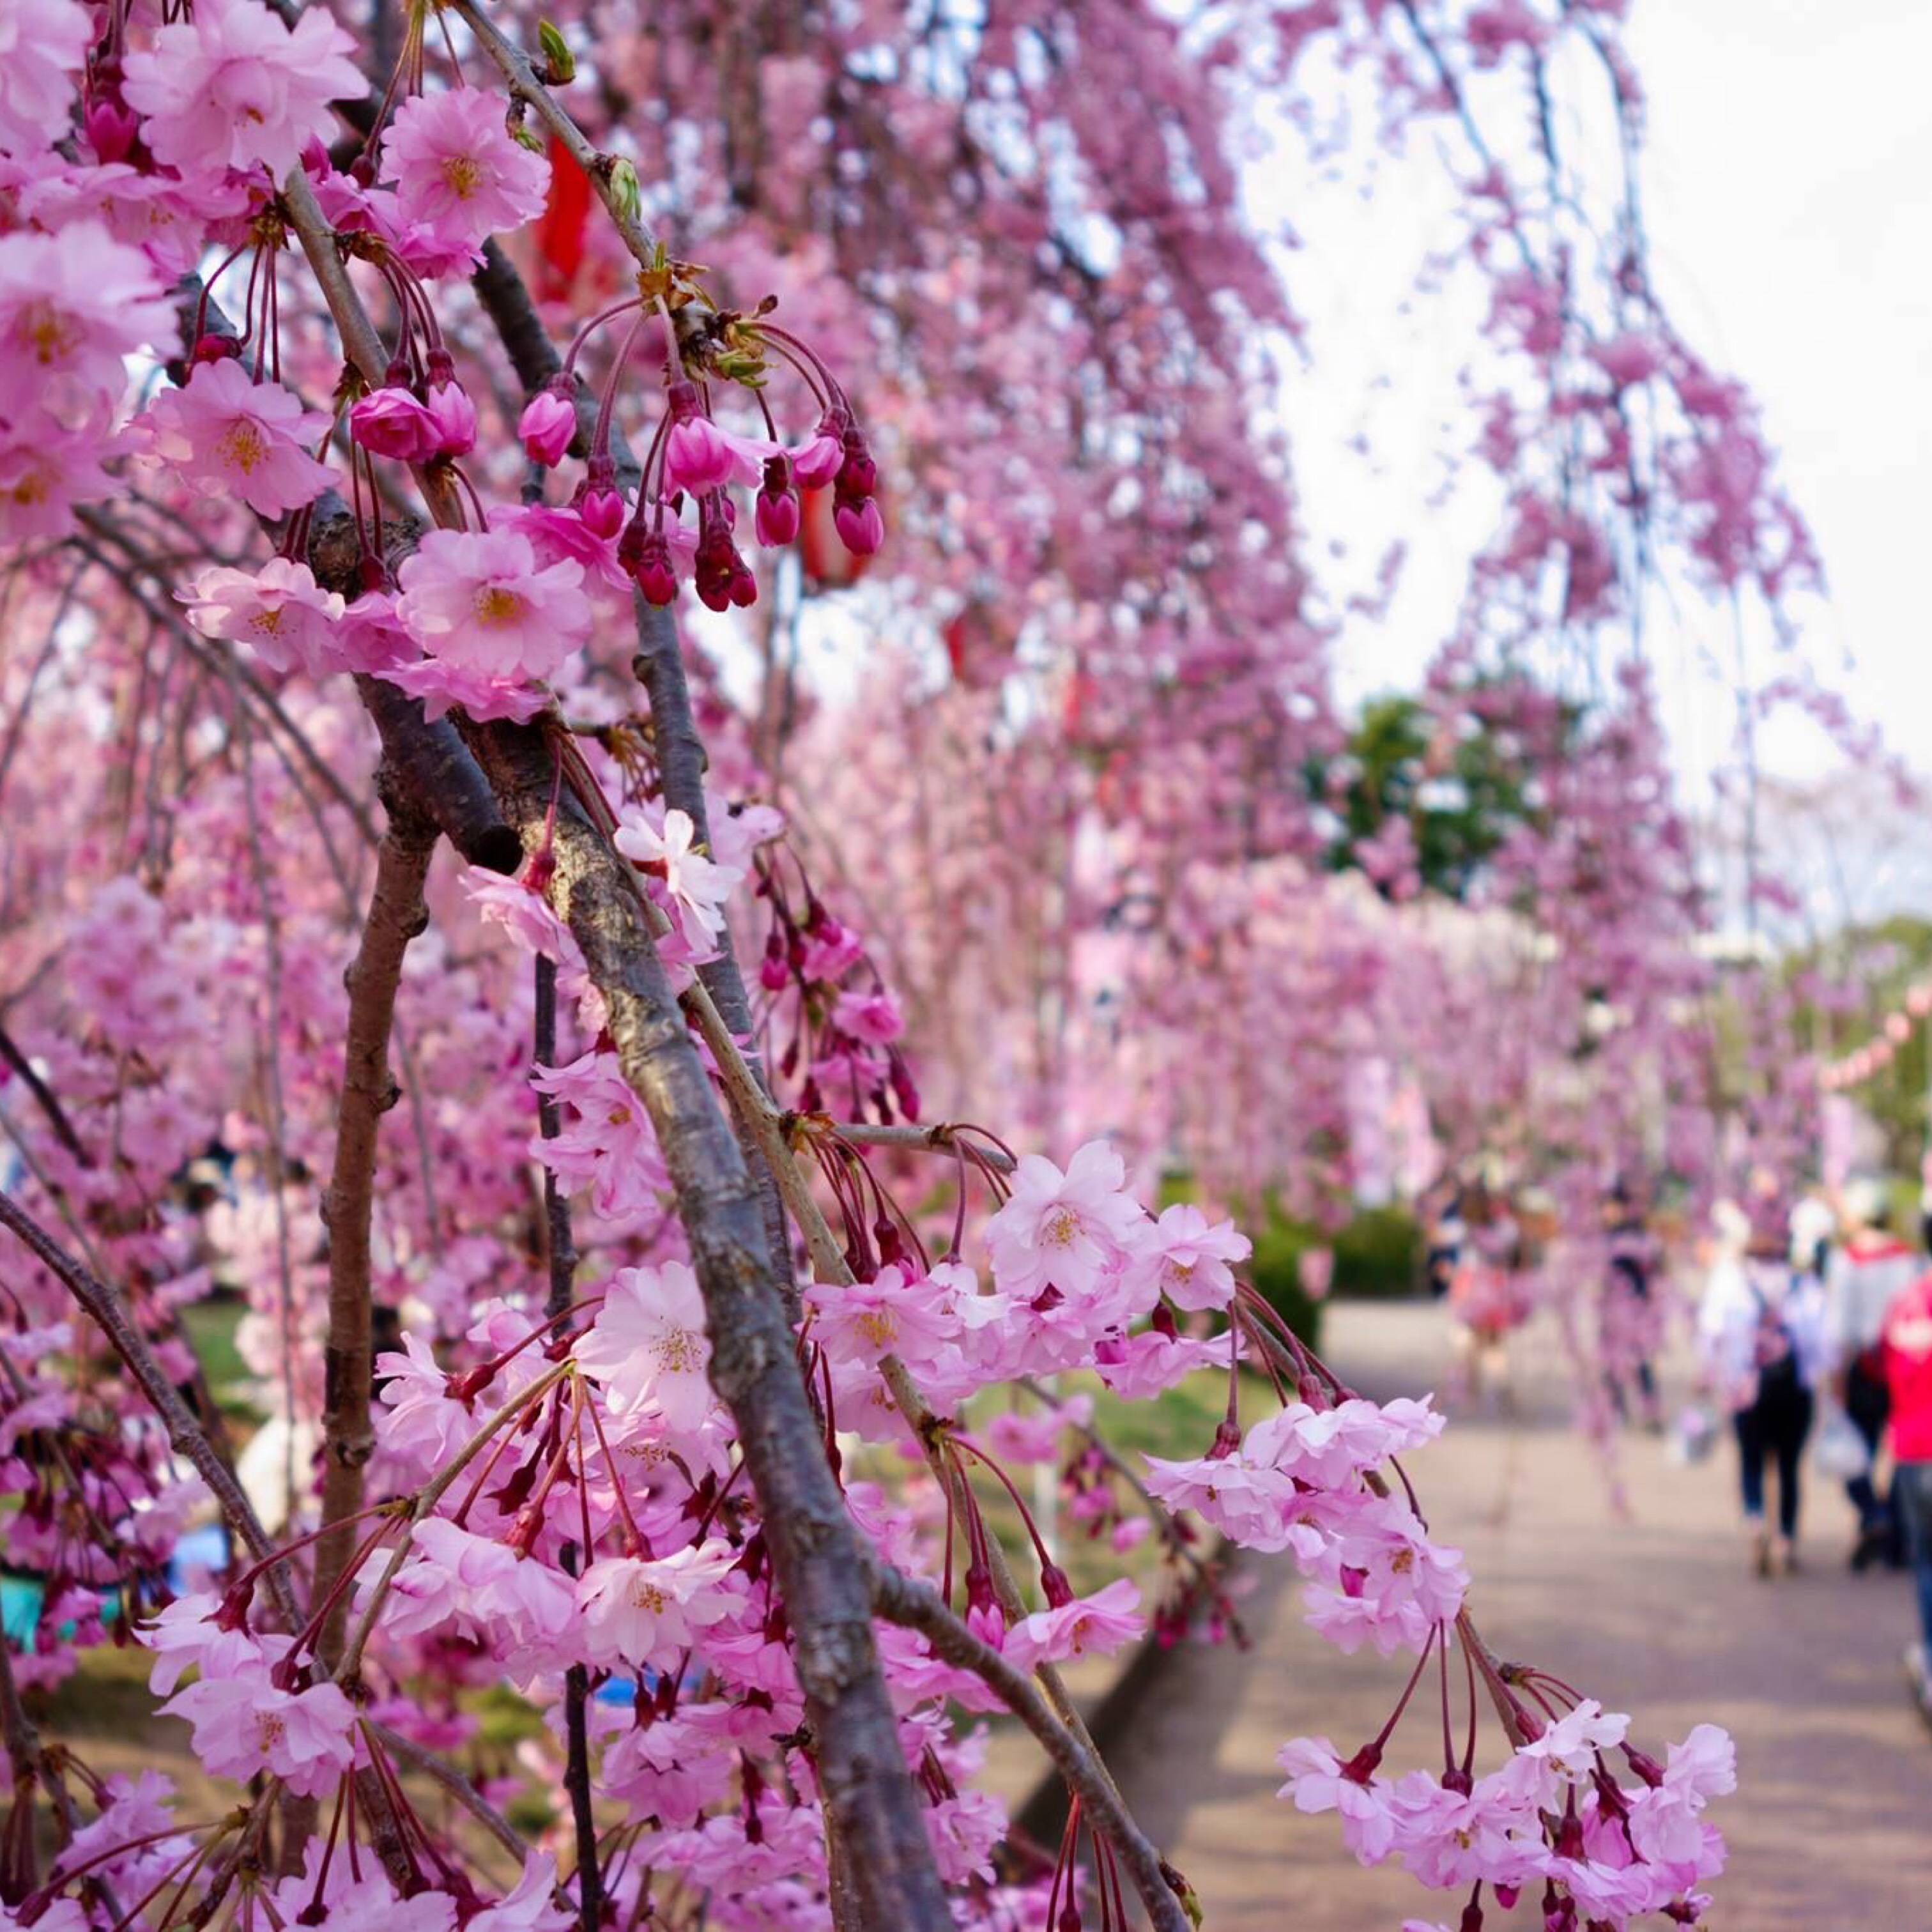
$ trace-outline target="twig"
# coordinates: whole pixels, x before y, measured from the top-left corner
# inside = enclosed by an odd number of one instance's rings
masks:
[[[388,1752],[432,1779],[476,1818],[504,1850],[520,1863],[527,1857],[528,1845],[519,1833],[460,1772],[434,1752],[366,1714],[361,1719]]]
[[[0,1738],[14,1774],[16,1804],[29,1802],[32,1784],[38,1780],[45,1791],[59,1826],[63,1844],[70,1844],[81,1827],[78,1813],[54,1756],[45,1748],[20,1699],[6,1642],[0,1638]],[[82,1882],[94,1892],[111,1921],[119,1921],[124,1912],[107,1880],[98,1872],[87,1875]]]
[[[48,1120],[58,1140],[81,1167],[92,1166],[92,1159],[56,1096],[3,1026],[0,1028],[0,1058],[20,1078]]]
[[[675,617],[669,609],[653,607],[638,595],[634,597],[638,646],[632,668],[648,693],[658,773],[666,803],[692,818],[695,836],[710,848],[710,830],[704,783],[707,756],[692,710]],[[797,1326],[802,1309],[792,1272],[788,1226],[776,1175],[754,1154],[758,1143],[753,1123],[734,1102],[734,1121],[747,1164],[758,1179],[771,1258],[791,1325]],[[756,1049],[746,988],[728,931],[716,958],[698,968],[700,979],[734,1040],[743,1041],[746,1064],[767,1107],[772,1103],[769,1079]]]
[[[574,1360],[568,1358],[555,1364],[516,1392],[477,1428],[452,1460],[417,1491],[404,1524],[410,1529],[430,1516],[437,1501],[496,1433],[575,1368]],[[386,1596],[412,1547],[412,1539],[406,1534],[392,1550],[388,1563],[374,1586],[334,1672],[334,1681],[340,1685],[352,1685],[359,1672],[361,1660]]]
[[[889,1621],[920,1632],[941,1660],[978,1676],[1033,1732],[1075,1793],[1092,1828],[1105,1835],[1123,1862],[1157,1932],[1191,1932],[1189,1917],[1157,1852],[1130,1816],[1090,1740],[1078,1738],[1051,1710],[1030,1678],[972,1631],[931,1587],[889,1568],[880,1567],[873,1577],[873,1600],[878,1612]]]
[[[589,1760],[587,1669],[578,1662],[567,1667],[565,1680],[566,1778],[576,1844],[578,1909],[584,1932],[596,1932],[602,1918],[602,1894]],[[549,1284],[545,1313],[553,1322],[560,1319],[570,1309],[577,1261],[569,1203],[552,1168],[544,1164],[542,1186],[546,1226]],[[538,954],[534,963],[533,1059],[544,1067],[555,1065],[556,1055],[556,964],[548,955]],[[560,1133],[560,1111],[554,1096],[538,1090],[539,1136],[548,1142]],[[578,1568],[576,1545],[567,1542],[559,1552],[561,1567],[574,1576]]]
[[[832,1130],[837,1138],[854,1145],[944,1153],[951,1152],[956,1136],[963,1130],[955,1124],[875,1125],[861,1123],[836,1123]],[[974,1141],[974,1151],[988,1166],[1001,1174],[1011,1172],[1017,1163],[1000,1149]]]
[[[187,1460],[206,1482],[233,1530],[257,1559],[270,1564],[266,1574],[274,1603],[291,1633],[302,1627],[285,1558],[280,1556],[234,1476],[160,1366],[142,1334],[130,1317],[119,1294],[66,1253],[10,1195],[0,1190],[0,1220],[62,1283],[104,1334],[164,1425],[172,1449]]]

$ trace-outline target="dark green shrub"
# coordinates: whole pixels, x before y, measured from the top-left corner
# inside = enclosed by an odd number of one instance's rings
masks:
[[[1300,1258],[1306,1248],[1320,1244],[1318,1235],[1308,1224],[1292,1221],[1272,1213],[1252,1234],[1253,1252],[1248,1268],[1255,1287],[1307,1346],[1319,1349],[1322,1306],[1309,1296],[1300,1282]]]
[[[1362,1210],[1332,1238],[1335,1262],[1332,1293],[1340,1297],[1361,1299],[1399,1298],[1414,1293],[1420,1279],[1423,1237],[1418,1220],[1405,1207],[1391,1204]]]

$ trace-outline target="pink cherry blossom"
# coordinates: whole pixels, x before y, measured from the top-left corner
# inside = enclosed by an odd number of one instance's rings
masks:
[[[158,1771],[144,1768],[133,1779],[119,1773],[106,1780],[106,1802],[94,1820],[74,1833],[54,1863],[55,1872],[89,1866],[112,1884],[145,1888],[160,1882],[172,1867],[189,1852],[191,1840],[183,1836],[160,1836],[174,1824],[174,1788],[171,1780]]]
[[[1232,1300],[1235,1285],[1229,1264],[1246,1259],[1252,1244],[1227,1220],[1210,1224],[1204,1212],[1193,1203],[1180,1202],[1166,1208],[1156,1222],[1144,1222],[1136,1229],[1132,1245],[1133,1270],[1150,1278],[1154,1289],[1180,1309],[1190,1310],[1226,1309]]]
[[[305,10],[290,28],[256,0],[197,0],[191,19],[160,28],[151,48],[130,54],[124,64],[124,94],[128,104],[143,116],[142,137],[158,160],[188,173],[214,164],[244,171],[261,164],[278,181],[292,167],[310,141],[327,140],[332,130],[332,100],[360,97],[368,84],[351,58],[355,42],[323,10]]]
[[[1621,1743],[1629,1726],[1627,1714],[1604,1712],[1596,1700],[1586,1700],[1547,1726],[1539,1736],[1518,1747],[1517,1758],[1522,1764],[1544,1774],[1546,1792],[1555,1790],[1563,1778],[1575,1780],[1588,1778],[1598,1754]]]
[[[338,627],[345,606],[340,594],[321,591],[308,566],[278,556],[254,572],[218,566],[201,572],[184,598],[188,622],[202,634],[244,642],[269,669],[280,673],[298,670],[311,676],[319,676],[337,668]]]
[[[552,467],[560,460],[576,431],[576,413],[569,400],[548,388],[538,392],[526,406],[518,422],[518,434],[530,460]]]
[[[1327,1737],[1294,1738],[1280,1749],[1276,1762],[1290,1776],[1277,1795],[1292,1798],[1297,1809],[1306,1814],[1336,1810],[1340,1815],[1343,1841],[1364,1866],[1378,1864],[1392,1849],[1397,1829],[1390,1785],[1372,1773],[1352,1777]]]
[[[688,814],[673,807],[658,815],[648,810],[628,814],[613,838],[616,848],[654,878],[694,944],[702,944],[724,930],[723,905],[741,875],[693,849],[696,830]]]
[[[1314,1551],[1297,1542],[1297,1561],[1319,1580],[1304,1593],[1304,1613],[1311,1626],[1339,1648],[1350,1654],[1366,1639],[1385,1657],[1400,1647],[1420,1649],[1436,1625],[1452,1621],[1460,1610],[1469,1580],[1458,1551],[1436,1545],[1407,1506],[1390,1498],[1364,1502],[1352,1510],[1346,1527]]]
[[[583,1623],[584,1652],[591,1663],[658,1667],[674,1664],[676,1653],[699,1641],[703,1630],[733,1612],[735,1599],[721,1586],[738,1561],[729,1545],[714,1539],[656,1559],[618,1556],[601,1558],[586,1569],[576,1586],[576,1604]]]
[[[150,1672],[150,1688],[159,1696],[173,1692],[186,1670],[198,1668],[205,1676],[226,1676],[258,1661],[262,1654],[260,1644],[244,1625],[227,1629],[212,1621],[222,1600],[212,1592],[197,1592],[176,1598],[139,1634],[145,1646],[156,1653],[157,1660]]]
[[[447,1892],[422,1890],[406,1900],[400,1898],[381,1868],[328,1856],[325,1840],[312,1838],[305,1847],[302,1870],[282,1879],[273,1890],[274,1908],[284,1925],[298,1925],[318,1902],[326,1913],[321,1922],[338,1932],[452,1932],[455,1922],[455,1904]]]
[[[235,496],[261,515],[276,515],[304,506],[333,482],[333,472],[308,452],[331,425],[327,416],[305,410],[291,392],[276,382],[253,382],[238,359],[226,358],[197,365],[184,388],[160,390],[148,410],[145,422],[152,454],[170,464],[202,494]]]
[[[1394,1848],[1404,1867],[1432,1888],[1462,1888],[1480,1880],[1492,1884],[1520,1885],[1532,1874],[1541,1848],[1540,1822],[1533,1800],[1498,1778],[1480,1778],[1466,1792],[1456,1790],[1423,1772],[1414,1771],[1396,1780],[1394,1789]]]
[[[1140,1592],[1130,1578],[1117,1578],[1087,1598],[1077,1598],[1064,1605],[1034,1612],[1009,1628],[1003,1648],[1010,1660],[1030,1671],[1042,1661],[1060,1663],[1091,1652],[1108,1655],[1141,1634],[1145,1622],[1139,1611]]]
[[[422,701],[426,719],[434,722],[454,706],[459,706],[478,722],[502,718],[524,723],[547,709],[553,701],[546,689],[519,678],[491,676],[443,658],[428,657],[414,663],[379,664],[375,674]]]
[[[1103,1339],[1094,1346],[1094,1365],[1108,1387],[1130,1400],[1146,1400],[1177,1385],[1186,1376],[1205,1370],[1225,1371],[1232,1346],[1228,1337],[1172,1336],[1151,1329],[1131,1336]]]
[[[681,1433],[696,1429],[704,1420],[714,1400],[706,1372],[710,1354],[702,1297],[691,1268],[674,1260],[660,1266],[622,1268],[612,1279],[589,1333],[576,1343],[578,1366],[602,1382],[614,1407],[632,1412],[647,1402],[656,1404],[668,1428]]]
[[[92,26],[80,0],[21,0],[0,11],[0,152],[23,154],[46,147],[68,130],[75,77],[95,36]]]
[[[330,1791],[352,1765],[354,1708],[334,1684],[322,1682],[297,1694],[277,1689],[260,1666],[231,1676],[202,1678],[174,1695],[162,1711],[187,1719],[194,1726],[193,1748],[205,1768],[218,1775],[246,1780],[266,1766],[300,1796],[320,1797]]]
[[[401,1352],[387,1352],[376,1358],[375,1365],[383,1408],[375,1420],[377,1434],[386,1452],[426,1476],[454,1456],[482,1418],[448,1394],[448,1372],[437,1363],[428,1341],[414,1332],[406,1332]]]
[[[1190,1509],[1240,1546],[1262,1551],[1280,1551],[1289,1546],[1298,1500],[1292,1478],[1270,1464],[1250,1462],[1242,1452],[1231,1456],[1176,1460],[1145,1456],[1148,1490],[1172,1509]]]
[[[1120,1260],[1142,1215],[1124,1192],[1124,1167],[1119,1154],[1106,1142],[1095,1141],[1078,1148],[1064,1172],[1046,1158],[1033,1154],[1022,1156],[1012,1177],[1011,1198],[986,1226],[997,1283],[1004,1292],[1021,1298],[1029,1298],[1050,1285],[1070,1294],[1092,1288],[1102,1269]]]
[[[853,1036],[872,1045],[886,1045],[902,1035],[905,1024],[897,1003],[889,992],[881,988],[867,993],[854,992],[839,994],[833,1005],[835,1023]]]
[[[915,1277],[898,1264],[889,1264],[872,1281],[842,1285],[814,1284],[805,1289],[803,1299],[815,1313],[812,1332],[835,1363],[875,1364],[886,1354],[896,1354],[914,1366],[934,1360],[958,1329],[958,1318],[931,1280]]]
[[[572,1580],[534,1557],[523,1556],[500,1541],[473,1533],[444,1518],[432,1516],[417,1523],[412,1532],[412,1556],[398,1574],[382,1612],[385,1624],[399,1635],[448,1628],[485,1640],[504,1642],[514,1652],[548,1653],[570,1628],[575,1614]]]
[[[430,386],[426,404],[436,428],[437,440],[434,454],[450,458],[465,456],[476,447],[478,424],[474,402],[459,383],[450,382]]]
[[[592,610],[580,588],[583,572],[575,562],[564,561],[539,568],[528,539],[511,530],[476,533],[437,530],[428,532],[400,569],[398,614],[425,651],[462,671],[492,680],[542,679],[553,676],[588,637]]]
[[[442,427],[429,409],[406,388],[392,383],[371,392],[354,403],[349,411],[350,430],[356,442],[377,454],[405,462],[424,461],[439,453],[442,443]]]
[[[670,1188],[670,1179],[647,1114],[622,1076],[614,1053],[593,1050],[563,1067],[534,1070],[531,1084],[558,1101],[562,1111],[558,1134],[548,1139],[533,1136],[530,1149],[571,1190],[590,1185],[594,1210],[611,1219],[628,1217],[656,1208]]]
[[[496,94],[458,86],[443,91],[417,94],[401,104],[382,140],[384,171],[394,180],[403,217],[460,246],[478,244],[494,232],[518,228],[542,211],[549,174],[548,162],[513,140],[506,127],[502,100]]]
[[[162,280],[142,251],[114,238],[98,219],[72,222],[57,235],[24,231],[0,235],[0,416],[14,416],[32,406],[68,422],[104,418],[118,403],[127,382],[124,358],[148,344],[167,342],[176,325]]]
[[[66,536],[74,526],[74,505],[114,496],[122,487],[101,466],[114,448],[97,434],[69,429],[43,410],[30,407],[10,421],[0,416],[0,548],[14,548],[35,540]]]
[[[524,1869],[513,1890],[464,1922],[465,1932],[568,1932],[578,1922],[575,1914],[558,1909],[552,1898],[558,1882],[555,1858],[548,1852],[531,1851],[526,1855]]]
[[[1340,1486],[1352,1476],[1423,1445],[1441,1432],[1444,1419],[1424,1402],[1400,1397],[1383,1406],[1353,1397],[1324,1410],[1297,1401],[1253,1426],[1244,1444],[1243,1454],[1256,1462],[1271,1465],[1309,1486],[1330,1490]]]

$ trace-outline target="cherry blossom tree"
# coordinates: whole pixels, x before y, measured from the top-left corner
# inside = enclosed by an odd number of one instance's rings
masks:
[[[18,0],[0,16],[0,1217],[9,1555],[44,1586],[30,1637],[0,1649],[0,1729],[13,1774],[0,1923],[196,1925],[1165,1928],[1187,1922],[1191,1887],[1149,1842],[1068,1696],[1059,1666],[1089,1651],[1226,1633],[1226,1550],[1287,1556],[1326,1638],[1404,1660],[1390,1717],[1346,1751],[1286,1741],[1285,1798],[1333,1810],[1358,1858],[1400,1860],[1468,1931],[1539,1900],[1550,1927],[1697,1922],[1723,1840],[1704,1816],[1735,1780],[1723,1735],[1646,1750],[1586,1658],[1507,1666],[1409,1474],[1442,1418],[1354,1392],[1272,1314],[1226,1209],[1267,1191],[1330,1207],[1347,1194],[1366,1063],[1399,1071],[1455,1159],[1502,1147],[1558,1202],[1544,1292],[1567,1306],[1605,1176],[1646,1159],[1696,1193],[1802,1126],[1803,1082],[1766,1075],[1743,1140],[1714,1046],[1696,883],[1635,638],[1660,580],[1690,581],[1781,626],[1816,574],[1747,397],[1672,323],[1647,277],[1636,187],[1641,100],[1614,2],[727,9],[293,0]],[[1348,775],[1328,683],[1334,621],[1269,400],[1297,352],[1293,281],[1243,210],[1240,160],[1256,142],[1307,160],[1334,150],[1337,89],[1365,86],[1391,148],[1442,134],[1460,213],[1452,267],[1482,291],[1459,464],[1480,468],[1499,507],[1420,704],[1439,776],[1471,730],[1508,741],[1523,801],[1446,928],[1420,887],[1411,826],[1378,826],[1330,873]],[[158,1773],[100,1774],[40,1731],[33,1701],[112,1642],[149,1652],[157,1711],[187,1726],[200,1766],[241,1795],[206,1819]],[[1186,1377],[1226,1388],[1225,1420],[1181,1457],[1118,1454],[1049,1377],[1154,1401]],[[1017,1717],[1070,1794],[1064,1841],[1024,1844],[987,1792],[973,1713]],[[507,1682],[537,1713],[555,1814],[533,1837],[473,1744],[482,1687]],[[238,1346],[275,1413],[240,1462],[183,1318],[218,1288],[238,1293]],[[1050,1550],[1012,1467],[1058,1463],[1100,1568],[1078,1587]],[[800,639],[840,622],[863,632],[855,690],[812,687]],[[1600,117],[1621,166],[1608,184],[1580,170],[1558,134],[1574,111]],[[193,1574],[183,1532],[222,1525],[226,1554]],[[1178,1162],[1200,1198],[1160,1211],[1155,1185]]]

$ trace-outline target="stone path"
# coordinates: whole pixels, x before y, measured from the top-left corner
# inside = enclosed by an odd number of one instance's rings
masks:
[[[1802,1574],[1766,1582],[1749,1574],[1732,1490],[1734,1451],[1727,1439],[1702,1465],[1676,1467],[1654,1438],[1627,1438],[1622,1455],[1630,1514],[1618,1519],[1598,1462],[1564,1421],[1564,1366],[1552,1338],[1532,1333],[1519,1348],[1516,1383],[1526,1397],[1518,1416],[1461,1415],[1411,1469],[1437,1535],[1463,1548],[1476,1580],[1471,1607],[1501,1656],[1538,1663],[1634,1718],[1633,1738],[1655,1750],[1701,1720],[1724,1724],[1738,1742],[1741,1790],[1714,1812],[1732,1850],[1709,1924],[1720,1932],[1832,1926],[1868,1932],[1932,1932],[1932,1738],[1905,1695],[1900,1654],[1914,1623],[1908,1583],[1892,1574],[1851,1576],[1844,1566],[1852,1517],[1838,1489],[1808,1476]],[[1258,1560],[1247,1571],[1244,1614],[1256,1640],[1250,1652],[1194,1650],[1178,1660],[1148,1703],[1116,1769],[1142,1824],[1197,1887],[1210,1932],[1393,1932],[1410,1915],[1454,1922],[1461,1901],[1424,1892],[1398,1869],[1362,1870],[1341,1847],[1332,1816],[1304,1820],[1276,1796],[1277,1747],[1298,1732],[1326,1732],[1347,1754],[1379,1730],[1405,1679],[1402,1659],[1340,1656],[1304,1627],[1286,1562]],[[1325,1343],[1339,1370],[1371,1394],[1420,1393],[1444,1382],[1445,1327],[1436,1308],[1353,1305],[1333,1308]],[[1424,1704],[1424,1685],[1390,1748],[1384,1771],[1440,1765],[1439,1702]],[[1540,1926],[1530,1898],[1507,1917],[1490,1910],[1486,1928]],[[1492,1720],[1478,1753],[1493,1762],[1502,1748]]]

